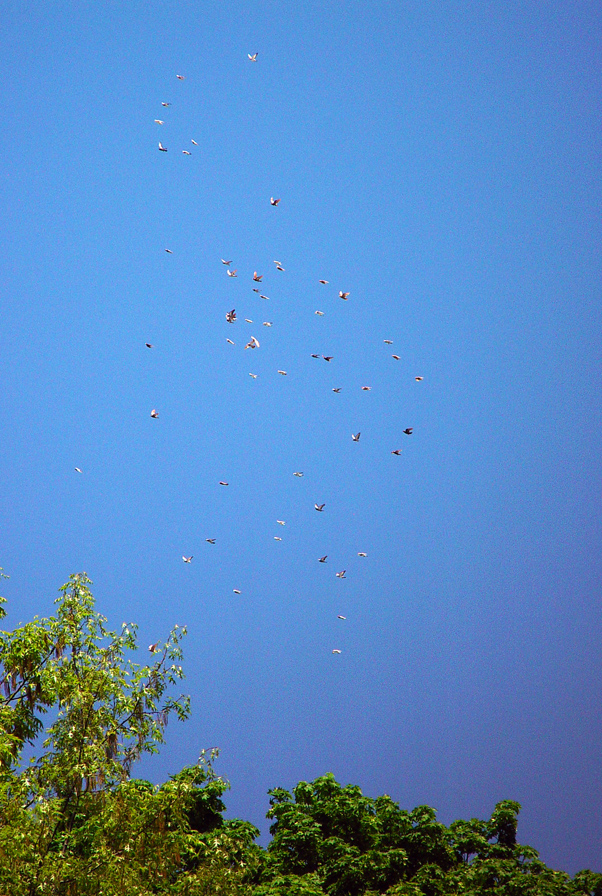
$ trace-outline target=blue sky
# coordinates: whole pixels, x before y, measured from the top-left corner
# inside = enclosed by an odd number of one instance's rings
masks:
[[[3,16],[3,170],[0,447],[3,490],[1,557],[11,624],[51,612],[57,589],[74,571],[89,573],[98,605],[116,628],[125,618],[139,623],[141,645],[160,639],[175,622],[188,625],[185,662],[194,718],[169,730],[165,751],[138,771],[157,781],[195,759],[202,748],[220,747],[218,770],[232,782],[227,809],[266,830],[267,790],[329,771],[373,796],[387,792],[404,807],[432,804],[442,820],[487,815],[503,797],[523,803],[518,836],[557,869],[601,868],[600,444],[602,315],[600,301],[600,8],[595,2],[247,3],[66,3],[13,5]],[[266,301],[252,291],[254,270],[260,272]],[[219,258],[231,260],[239,275],[230,279]]]

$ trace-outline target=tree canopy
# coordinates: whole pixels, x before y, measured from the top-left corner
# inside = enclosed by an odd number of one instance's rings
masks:
[[[137,649],[135,624],[125,622],[117,633],[106,628],[107,620],[96,611],[86,574],[77,574],[60,590],[55,614],[0,634],[0,892],[12,896],[112,894],[240,894],[244,896],[437,896],[493,893],[505,896],[602,895],[602,875],[583,870],[573,877],[545,866],[534,849],[517,843],[519,804],[508,799],[497,804],[489,820],[454,821],[449,827],[438,821],[435,810],[427,806],[404,810],[387,795],[370,799],[356,786],[341,786],[330,773],[299,784],[290,792],[279,787],[270,791],[271,843],[263,850],[255,842],[259,832],[250,822],[225,818],[223,796],[229,785],[213,771],[214,750],[157,787],[132,775],[132,767],[142,755],[159,751],[170,716],[185,720],[191,711],[188,697],[171,693],[183,677],[181,641],[187,630],[175,626],[164,642],[150,646],[150,663],[136,664],[129,655]]]

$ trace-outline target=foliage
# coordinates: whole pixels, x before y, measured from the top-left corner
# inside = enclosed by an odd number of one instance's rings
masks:
[[[186,630],[175,626],[164,644],[151,645],[151,662],[139,665],[127,657],[136,647],[136,626],[124,623],[119,632],[108,631],[105,618],[96,612],[86,575],[74,575],[61,590],[55,615],[0,634],[0,893],[9,896],[99,896],[167,894],[182,896],[454,896],[602,896],[602,875],[582,870],[573,879],[544,865],[535,850],[517,843],[518,802],[498,802],[489,820],[456,821],[446,828],[427,805],[404,811],[389,796],[365,797],[358,786],[341,786],[331,773],[297,785],[291,793],[279,787],[270,792],[271,844],[263,851],[254,842],[259,832],[249,822],[225,819],[223,797],[229,785],[213,771],[214,750],[158,787],[130,776],[136,759],[159,750],[170,715],[185,720],[189,712],[188,698],[169,695],[182,676],[180,642]],[[6,615],[0,597],[0,619]]]

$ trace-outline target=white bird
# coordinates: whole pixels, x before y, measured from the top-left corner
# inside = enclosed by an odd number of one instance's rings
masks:
[[[228,482],[224,481],[219,481],[219,484],[222,486],[228,486]]]
[[[347,300],[350,294],[349,292],[345,292],[339,291],[339,297],[345,300]]]
[[[260,298],[264,300],[269,300],[269,297],[265,296],[267,295],[260,294]]]
[[[293,473],[294,476],[299,477],[303,477],[303,472],[297,471]]]
[[[172,104],[167,102],[163,102],[160,104],[164,107],[168,107]]]
[[[173,254],[172,250],[168,249],[167,247],[165,250],[165,252],[168,254]]]
[[[257,374],[249,373],[249,377],[250,376],[253,378],[257,378],[258,376]]]
[[[288,375],[287,374],[287,372],[279,369],[278,372],[280,374],[284,376]]]
[[[341,578],[341,579],[346,577],[345,574],[346,570],[343,570],[335,574],[337,578],[338,577]]]
[[[155,119],[154,121],[159,124],[162,125],[164,124],[164,121],[162,120]]]
[[[277,266],[276,264],[276,269],[280,271],[285,271],[285,269],[279,263]]]
[[[228,337],[226,340],[229,344],[234,345],[236,344],[230,339]]]
[[[342,620],[346,620],[346,617],[342,615],[338,615],[337,618]]]
[[[285,521],[280,520],[276,520],[277,523],[283,526],[285,525]]]
[[[233,269],[233,270],[228,269],[227,272],[228,276],[232,277],[236,277],[237,275],[237,269]]]
[[[178,74],[176,77],[180,80],[184,80],[185,78],[186,77]]]
[[[319,310],[315,311],[315,314],[319,316],[324,316],[324,312],[323,312]]]
[[[78,467],[74,467],[75,471],[81,474],[83,471]]]
[[[250,319],[245,318],[245,321],[249,323],[253,323],[254,322]]]
[[[383,339],[384,343],[388,345],[392,345],[393,344],[392,340],[387,339]]]
[[[191,139],[191,143],[196,146],[198,146],[198,143],[193,139]]]
[[[167,148],[164,147],[160,141],[159,144],[159,150],[165,152],[167,152]]]
[[[182,556],[183,561],[186,563],[190,563],[193,558],[192,554],[190,557]]]
[[[334,654],[340,654],[343,652],[339,649],[333,649],[332,652]]]
[[[231,264],[232,262],[232,260],[227,260],[221,259],[221,262],[225,265],[227,266]]]
[[[253,54],[248,54],[248,57],[250,61],[257,61],[258,52],[257,54],[257,52]]]
[[[314,505],[316,510],[320,512],[322,512],[325,506],[325,503],[318,505],[320,504],[315,503]]]
[[[282,541],[282,538],[277,536],[274,536],[274,540]]]
[[[233,589],[233,593],[237,594],[241,594],[241,591],[238,589]]]
[[[341,392],[341,388],[339,387],[335,388],[333,388],[332,391],[336,393],[340,393]]]
[[[358,556],[361,557],[367,557],[367,553],[365,552],[358,552]]]
[[[283,264],[281,262],[277,260],[273,260],[273,262],[275,265],[279,265]]]
[[[260,292],[261,291],[257,288],[252,288],[255,293],[259,294]]]
[[[246,350],[246,348],[250,348],[252,349],[260,347],[260,344],[258,340],[253,336],[252,335],[250,340],[245,347]]]
[[[416,376],[414,380],[418,382],[423,381],[424,378],[421,376]]]
[[[352,432],[352,440],[356,442],[358,442],[360,438],[361,433],[359,431],[357,434],[353,434]]]
[[[156,409],[152,409],[150,415],[153,418],[158,418],[159,415]]]
[[[267,322],[263,322],[263,326],[267,327],[271,327],[272,326],[272,322],[266,321]]]
[[[191,154],[190,152],[186,150],[182,150],[182,154],[192,155]]]

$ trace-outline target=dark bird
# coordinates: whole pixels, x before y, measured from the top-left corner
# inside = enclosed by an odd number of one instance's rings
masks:
[[[317,562],[325,563],[327,560],[327,556],[329,555],[324,555],[323,557],[319,558],[319,561]]]
[[[214,538],[207,538],[206,541],[207,543],[214,544],[216,543],[216,539]]]
[[[277,206],[281,200],[279,198],[275,199],[272,196],[270,200],[272,206]]]
[[[394,354],[393,353],[392,358],[396,360],[400,360],[400,356]]]
[[[325,361],[330,362],[333,358],[335,356],[322,356]]]
[[[320,356],[317,354],[312,354],[311,357],[317,359],[319,359]]]
[[[329,281],[321,279],[320,278],[319,282],[324,285],[328,284],[329,282]]]
[[[361,433],[359,432],[356,434],[352,434],[352,440],[356,442],[358,442],[360,438]]]
[[[346,617],[342,615],[338,615],[337,618],[342,620],[346,620]]]
[[[339,387],[337,388],[333,388],[332,391],[336,393],[340,393],[341,392],[341,388]]]
[[[411,435],[413,431],[413,428],[407,428],[403,430],[403,432],[404,434]]]
[[[314,505],[316,510],[322,512],[325,506],[325,503],[321,504],[317,504],[317,503]]]
[[[402,450],[400,449],[396,449],[398,450],[393,450],[391,453],[398,456],[402,453]]]
[[[226,313],[226,318],[227,322],[232,323],[236,320],[236,314],[235,309],[232,309],[232,310]]]
[[[341,578],[341,579],[347,577],[345,576],[346,570],[343,570],[335,574],[337,578],[338,577]]]
[[[163,102],[160,104],[164,107],[168,107],[172,104],[171,103]]]
[[[153,418],[158,418],[159,415],[155,408],[152,410],[151,411],[150,416]]]
[[[257,282],[261,282],[263,275],[257,275],[259,274],[255,271],[253,275],[253,281]]]
[[[186,77],[178,74],[176,77],[180,80],[184,80],[185,78]]]
[[[149,343],[145,343],[145,346],[150,349],[154,347],[153,345]]]
[[[416,376],[414,380],[418,382],[423,381],[424,378],[421,376]]]
[[[219,484],[222,486],[228,486],[228,482],[224,481],[219,481]]]
[[[173,254],[173,251],[167,248],[166,247],[165,252],[169,254]]]

